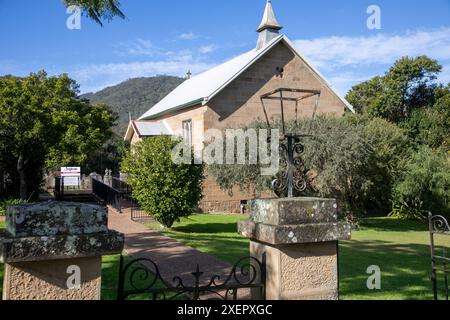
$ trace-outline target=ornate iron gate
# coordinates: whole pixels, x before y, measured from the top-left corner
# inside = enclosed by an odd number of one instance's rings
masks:
[[[232,267],[231,271],[226,278],[222,281],[220,276],[215,275],[208,279],[202,279],[203,273],[198,264],[195,271],[190,273],[190,279],[183,279],[178,276],[173,278],[172,282],[166,281],[161,274],[157,264],[151,260],[143,258],[133,260],[125,264],[123,255],[120,259],[119,281],[118,290],[118,300],[125,300],[137,295],[144,295],[153,300],[174,300],[178,299],[197,300],[237,300],[239,290],[246,289],[255,290],[261,300],[265,300],[265,292],[266,272],[265,263],[253,257],[242,258]],[[188,284],[186,280],[190,280]],[[209,280],[204,282],[201,280]]]
[[[448,278],[448,274],[450,271],[450,269],[447,269],[447,263],[450,262],[450,258],[447,255],[447,249],[444,245],[441,249],[442,249],[442,254],[438,253],[438,248],[436,245],[436,236],[450,236],[450,227],[447,220],[442,216],[433,216],[430,212],[429,217],[430,245],[431,253],[432,272],[431,277],[434,299],[438,301],[438,275],[443,275],[444,279],[444,291],[446,301],[449,297]]]

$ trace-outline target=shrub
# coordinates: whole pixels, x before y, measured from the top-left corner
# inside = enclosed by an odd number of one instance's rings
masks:
[[[305,150],[303,157],[309,180],[309,189],[301,196],[316,196],[337,198],[345,208],[345,214],[359,213],[367,199],[373,183],[368,170],[373,153],[371,138],[367,135],[363,124],[356,124],[341,118],[322,116],[312,123],[307,120],[301,121],[297,127],[294,121],[287,123],[290,132],[311,133],[313,138],[304,138]],[[242,189],[247,189],[261,191],[270,189],[273,177],[262,177],[260,171],[260,165],[214,165],[208,167],[208,171],[216,180],[222,189],[230,191],[233,186],[238,186]],[[245,128],[266,128],[264,122],[258,121]],[[272,127],[280,127],[280,122],[273,122]]]
[[[370,137],[373,150],[371,165],[366,169],[370,171],[370,176],[373,183],[368,199],[369,203],[365,204],[366,208],[375,209],[381,209],[388,210],[390,203],[390,198],[392,189],[395,182],[403,172],[407,160],[411,153],[409,140],[405,131],[389,121],[379,118],[374,118],[366,122],[365,129],[366,133]]]
[[[173,140],[169,137],[160,136],[146,139],[137,143],[131,149],[126,155],[121,165],[121,170],[129,175],[127,182],[133,187],[133,197],[135,197],[145,211],[151,213],[154,218],[164,226],[169,228],[182,217],[190,216],[201,198],[202,194],[203,166],[190,164],[176,164],[172,161],[171,150],[180,142]]]
[[[438,214],[448,215],[450,212],[450,167],[447,156],[441,150],[433,150],[423,145],[411,158],[405,167],[403,176],[394,186],[392,197],[393,201],[393,209],[391,216],[399,218],[409,218],[416,219],[425,216],[428,211]]]
[[[7,209],[9,206],[21,204],[26,203],[26,201],[19,199],[15,199],[12,198],[8,199],[0,199],[0,216],[5,216],[6,214]]]

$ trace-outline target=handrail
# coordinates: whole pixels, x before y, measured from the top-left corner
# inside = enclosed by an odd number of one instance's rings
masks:
[[[97,182],[111,189],[116,192],[121,192],[121,191],[115,188],[110,186],[107,184],[106,184],[103,182],[93,177],[92,176],[92,180]]]
[[[122,213],[122,198],[123,192],[112,187],[108,185],[103,182],[96,179],[96,178],[92,177],[92,193],[99,198],[114,208],[120,213]]]

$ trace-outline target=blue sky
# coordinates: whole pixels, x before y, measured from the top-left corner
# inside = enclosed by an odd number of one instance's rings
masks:
[[[23,75],[43,69],[52,74],[67,73],[80,83],[82,92],[95,91],[133,77],[166,74],[182,76],[190,69],[195,74],[253,48],[257,39],[256,29],[262,17],[266,0],[122,0],[122,10],[128,18],[124,20],[117,18],[101,27],[83,16],[80,30],[69,30],[66,26],[67,14],[61,0],[0,0],[0,28],[1,32],[0,57],[0,75],[5,74]],[[394,61],[403,55],[415,56],[425,54],[437,60],[445,67],[439,80],[446,83],[450,82],[450,0],[411,1],[401,0],[353,0],[331,1],[271,0],[277,17],[284,27],[283,31],[343,95],[353,85],[385,72]],[[366,22],[369,16],[366,12],[368,5],[377,4],[381,10],[381,30],[368,30]]]

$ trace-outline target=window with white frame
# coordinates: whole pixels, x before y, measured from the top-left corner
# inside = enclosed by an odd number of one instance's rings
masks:
[[[186,144],[187,143],[188,145],[192,145],[192,120],[185,120],[187,121],[183,121],[182,125],[183,129],[183,138]]]

